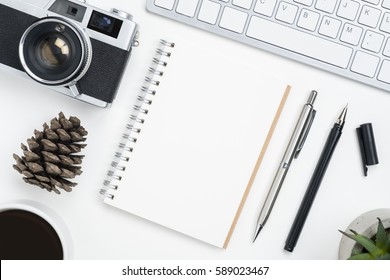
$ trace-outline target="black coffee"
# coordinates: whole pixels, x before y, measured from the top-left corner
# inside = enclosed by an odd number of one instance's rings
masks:
[[[43,218],[33,213],[22,210],[9,210],[0,212],[0,259],[5,260],[54,260],[63,259],[63,248],[59,236],[51,225]]]

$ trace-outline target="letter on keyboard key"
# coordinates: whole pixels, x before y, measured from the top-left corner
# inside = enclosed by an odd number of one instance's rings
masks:
[[[229,7],[225,7],[220,21],[220,25],[221,27],[232,31],[238,33],[242,33],[248,16],[247,13],[242,12],[238,10]]]
[[[249,37],[274,45],[283,49],[291,50],[293,52],[339,67],[343,68],[347,68],[349,62],[352,54],[352,49],[348,47],[296,30],[252,15],[246,35]],[[285,36],[280,36],[280,34],[285,34]]]
[[[337,11],[337,15],[340,17],[345,18],[350,20],[354,20],[356,17],[359,7],[359,3],[354,1],[348,0],[342,0]]]
[[[172,10],[175,0],[155,0],[154,4],[157,6],[158,6],[165,9]]]
[[[369,77],[374,77],[378,64],[380,60],[378,57],[359,51],[357,51],[351,67],[351,71],[355,72],[362,75]]]
[[[390,13],[385,13],[383,17],[382,24],[381,22],[380,30],[384,31],[388,33],[390,33]]]
[[[316,27],[320,16],[318,13],[310,11],[311,10],[302,9],[298,20],[297,25],[298,26],[305,29],[312,31],[314,31]]]
[[[341,25],[341,21],[333,18],[327,17],[329,16],[324,16],[318,31],[321,34],[331,38],[336,38],[338,34]]]
[[[381,11],[377,9],[367,6],[363,6],[359,17],[358,22],[367,26],[373,27],[374,29],[377,25],[381,14]]]
[[[362,44],[362,48],[378,53],[380,51],[382,44],[384,40],[384,36],[381,34],[367,30],[364,38]]]
[[[279,5],[278,9],[276,13],[275,18],[281,21],[291,24],[294,22],[298,9],[298,7],[296,6],[283,1],[281,1]]]
[[[185,15],[189,17],[194,17],[195,13],[198,3],[199,0],[179,0],[178,4],[176,9],[178,13]]]
[[[275,8],[276,4],[276,0],[258,0],[255,5],[254,10],[255,12],[269,17],[273,15],[272,14]]]
[[[344,42],[354,45],[358,45],[359,42],[362,34],[363,30],[362,28],[348,23],[346,23],[343,28],[340,38],[341,41]]]
[[[378,76],[378,80],[385,82],[390,84],[390,61],[388,60],[384,60]]]

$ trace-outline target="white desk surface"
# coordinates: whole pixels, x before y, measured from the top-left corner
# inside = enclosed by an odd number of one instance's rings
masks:
[[[225,39],[146,12],[144,1],[113,0],[109,1],[89,0],[91,4],[107,10],[114,7],[131,13],[140,26],[140,46],[134,50],[118,95],[110,109],[99,109],[1,71],[0,76],[0,94],[3,101],[0,112],[2,135],[0,150],[1,190],[0,203],[23,199],[37,201],[46,205],[59,214],[70,230],[73,242],[73,258],[78,259],[336,259],[341,235],[337,229],[345,229],[356,216],[373,209],[389,207],[390,135],[389,131],[390,109],[390,94],[382,91]],[[264,66],[264,70],[290,83],[295,89],[289,98],[229,245],[228,249],[224,250],[210,246],[121,211],[102,203],[98,194],[128,114],[150,62],[151,55],[159,38],[181,38],[192,40],[196,44],[206,44],[209,48],[237,57],[248,63],[259,63]],[[21,154],[20,143],[32,136],[33,130],[60,113],[78,116],[89,132],[82,175],[76,178],[78,185],[73,192],[56,195],[24,183],[21,177],[13,168],[13,153]],[[315,106],[318,112],[306,144],[298,159],[294,161],[267,224],[254,244],[252,240],[257,217],[302,107],[311,89],[316,89],[319,93]],[[346,125],[297,245],[293,253],[283,251],[284,243],[327,136],[335,120],[347,102],[349,107]],[[380,164],[369,168],[369,176],[364,178],[355,127],[367,122],[373,123]]]

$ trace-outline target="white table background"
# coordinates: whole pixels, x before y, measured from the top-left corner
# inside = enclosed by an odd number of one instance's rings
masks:
[[[73,249],[73,258],[78,259],[336,259],[341,234],[337,230],[346,228],[355,217],[369,210],[389,207],[390,135],[389,131],[390,109],[390,94],[382,91],[228,40],[149,13],[145,9],[145,1],[113,0],[109,1],[89,0],[89,4],[108,10],[114,8],[130,12],[140,27],[140,46],[134,50],[118,95],[110,109],[100,109],[52,91],[32,82],[22,80],[4,71],[0,72],[1,120],[0,168],[1,172],[0,203],[23,199],[37,201],[51,208],[63,219],[72,235]],[[115,150],[124,124],[150,62],[151,55],[159,38],[191,40],[196,44],[206,44],[209,48],[240,59],[246,63],[262,64],[265,71],[290,83],[295,89],[289,98],[229,245],[228,249],[224,250],[213,247],[116,209],[102,203],[98,193]],[[83,174],[75,179],[78,185],[73,192],[57,195],[26,184],[13,168],[13,153],[21,154],[20,144],[33,135],[33,131],[56,116],[62,110],[66,116],[74,115],[79,117],[89,133],[83,166]],[[267,224],[254,244],[252,240],[257,217],[301,109],[311,89],[316,89],[319,93],[315,106],[318,112],[306,144],[298,159],[294,161]],[[330,129],[347,102],[349,107],[346,125],[297,245],[293,253],[283,251],[284,243]],[[355,128],[366,121],[373,124],[380,164],[369,168],[369,176],[364,178]]]

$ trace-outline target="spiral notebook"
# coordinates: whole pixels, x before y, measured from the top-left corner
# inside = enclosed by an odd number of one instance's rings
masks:
[[[106,203],[138,216],[221,248],[226,248],[246,199],[291,87],[284,82],[265,74],[262,70],[247,66],[237,61],[187,43],[172,43],[162,40],[153,58],[143,86],[132,110],[117,152],[113,160],[101,192]]]

